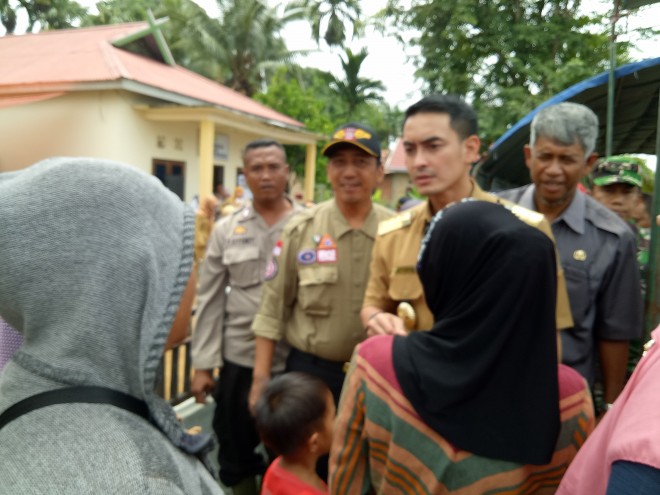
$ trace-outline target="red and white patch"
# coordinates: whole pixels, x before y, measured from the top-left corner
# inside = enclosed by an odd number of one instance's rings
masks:
[[[316,256],[318,263],[337,263],[337,250],[333,248],[334,249],[317,249]]]
[[[273,249],[273,256],[277,257],[278,256],[280,255],[282,251],[283,243],[281,240],[278,240],[275,245]]]

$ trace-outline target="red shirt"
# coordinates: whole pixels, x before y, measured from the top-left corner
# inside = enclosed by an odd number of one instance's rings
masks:
[[[324,490],[319,490],[296,477],[295,475],[280,466],[281,457],[277,457],[269,467],[265,474],[262,485],[261,495],[327,495],[329,492],[326,484]]]

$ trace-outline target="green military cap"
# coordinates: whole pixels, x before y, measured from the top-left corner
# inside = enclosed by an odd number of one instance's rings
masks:
[[[642,158],[624,155],[617,155],[598,160],[591,175],[594,186],[606,186],[612,184],[620,183],[627,184],[642,188],[642,180],[641,169],[645,162]]]

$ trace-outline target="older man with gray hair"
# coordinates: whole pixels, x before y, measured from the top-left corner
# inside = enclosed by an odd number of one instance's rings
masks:
[[[580,179],[588,174],[597,158],[595,148],[598,131],[598,120],[594,112],[584,105],[566,102],[544,108],[534,118],[531,125],[530,143],[524,149],[526,164],[530,172],[532,184],[498,194],[529,209],[543,213],[551,224],[565,275],[573,319],[574,327],[562,332],[563,362],[579,371],[593,388],[595,381],[602,383],[604,398],[600,413],[607,411],[623,388],[625,379],[629,340],[640,336],[643,312],[635,254],[635,238],[630,228],[615,214],[590,197],[576,190]]]

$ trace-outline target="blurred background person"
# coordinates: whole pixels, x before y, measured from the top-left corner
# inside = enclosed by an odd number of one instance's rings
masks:
[[[208,242],[215,221],[218,203],[216,196],[204,196],[200,202],[195,218],[195,262],[199,265],[204,260]]]

